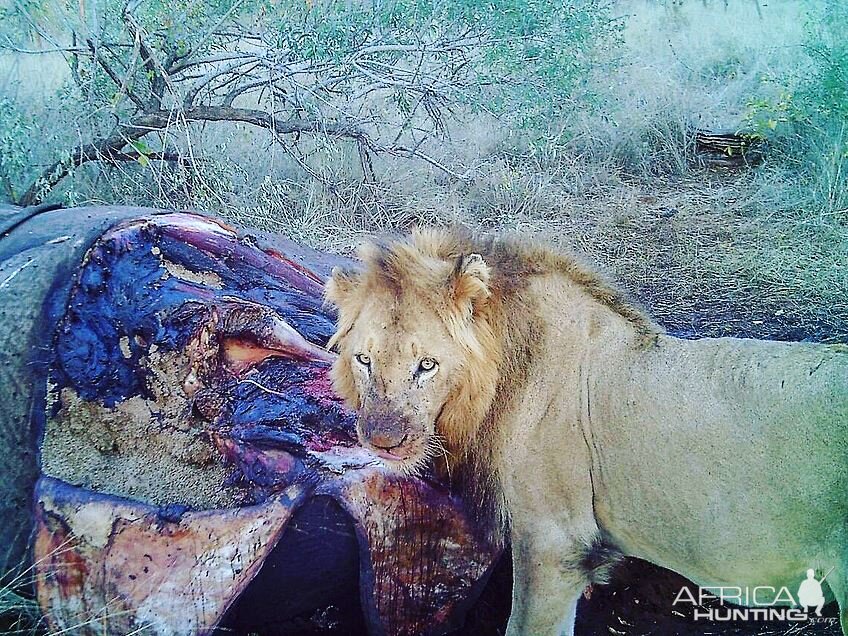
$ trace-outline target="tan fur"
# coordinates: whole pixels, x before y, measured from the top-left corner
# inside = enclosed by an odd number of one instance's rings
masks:
[[[443,453],[453,482],[497,535],[508,517],[516,576],[509,634],[572,633],[577,598],[585,585],[602,580],[619,551],[674,569],[702,585],[791,585],[809,567],[836,567],[827,580],[842,609],[848,635],[848,495],[848,357],[843,348],[730,339],[679,340],[670,337],[613,286],[579,260],[530,243],[506,239],[475,239],[459,231],[419,230],[406,240],[363,248],[361,272],[336,272],[327,287],[327,300],[339,308],[339,328],[332,341],[340,352],[332,374],[336,388],[359,412],[360,441],[384,452],[389,467],[412,472]],[[424,377],[415,367],[425,358],[439,360],[438,371]],[[787,483],[805,495],[786,494]],[[356,362],[364,352],[368,365]]]

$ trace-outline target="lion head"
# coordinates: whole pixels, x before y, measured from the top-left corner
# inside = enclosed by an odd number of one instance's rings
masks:
[[[357,271],[335,270],[325,289],[326,299],[338,309],[337,330],[328,345],[338,350],[332,373],[335,389],[358,413],[357,431],[361,443],[375,451],[390,468],[407,473],[418,471],[432,456],[444,453],[448,459],[461,456],[490,407],[496,388],[500,353],[492,322],[493,291],[490,287],[490,268],[480,254],[470,251],[472,244],[457,235],[435,231],[417,231],[408,239],[386,245],[368,244],[359,250],[363,268]]]

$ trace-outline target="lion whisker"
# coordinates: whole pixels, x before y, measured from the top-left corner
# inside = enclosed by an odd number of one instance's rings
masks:
[[[441,435],[435,434],[430,437],[427,443],[427,447],[425,451],[429,456],[440,455],[444,458],[446,468],[449,482],[452,479],[450,458],[451,454],[447,449],[445,440]]]

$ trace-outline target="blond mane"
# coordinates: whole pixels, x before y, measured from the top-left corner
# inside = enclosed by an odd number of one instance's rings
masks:
[[[410,285],[423,290],[440,284],[439,269],[435,266],[439,261],[454,260],[463,255],[480,254],[493,275],[489,285],[492,294],[506,295],[524,287],[529,276],[559,273],[565,276],[583,289],[587,295],[631,323],[639,333],[647,335],[662,333],[662,329],[625,293],[581,257],[559,250],[543,243],[512,236],[491,237],[474,235],[465,229],[416,228],[409,237],[389,242],[366,243],[359,251],[364,273],[376,283],[390,286],[398,291]]]

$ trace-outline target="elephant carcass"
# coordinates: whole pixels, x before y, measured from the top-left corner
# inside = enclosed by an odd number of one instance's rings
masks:
[[[332,260],[277,241],[277,248],[255,235],[243,234],[215,220],[192,214],[125,210],[85,248],[74,269],[72,282],[47,294],[37,365],[45,390],[31,402],[42,469],[34,493],[34,555],[38,599],[51,628],[86,633],[211,633],[258,573],[297,510],[315,497],[332,497],[352,520],[358,546],[361,602],[369,632],[392,634],[444,633],[457,623],[482,586],[498,551],[477,534],[460,501],[433,479],[399,478],[383,470],[378,459],[356,444],[352,416],[331,391],[327,374],[332,357],[323,347],[333,330],[333,319],[321,305],[322,278]],[[298,595],[298,571],[280,573],[280,597]],[[64,211],[68,225],[86,211]]]

